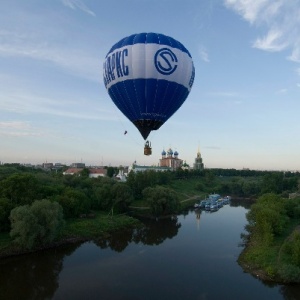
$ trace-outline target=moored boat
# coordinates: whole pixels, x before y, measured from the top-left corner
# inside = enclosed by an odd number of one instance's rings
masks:
[[[216,210],[217,210],[230,202],[231,198],[230,196],[226,196],[222,197],[218,194],[213,193],[215,194],[210,194],[207,199],[202,200],[199,202],[194,204],[194,208],[196,209],[200,209],[211,210],[211,206],[212,204],[216,204],[217,208]],[[215,207],[213,207],[214,212],[215,211]]]

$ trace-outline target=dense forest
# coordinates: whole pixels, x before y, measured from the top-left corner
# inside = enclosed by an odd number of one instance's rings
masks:
[[[99,212],[112,215],[128,212],[132,207],[148,207],[150,214],[156,217],[179,212],[182,208],[182,200],[195,197],[201,198],[208,194],[216,192],[237,197],[255,199],[267,193],[273,193],[279,197],[286,198],[292,193],[297,193],[299,189],[298,182],[300,173],[225,169],[206,169],[202,171],[184,170],[180,169],[174,172],[161,172],[149,171],[129,174],[126,182],[119,182],[114,175],[118,172],[117,168],[108,167],[108,177],[89,178],[89,169],[84,169],[80,174],[63,176],[63,170],[46,170],[14,164],[5,164],[0,166],[0,233],[10,233],[11,238],[19,245],[25,248],[30,249],[51,243],[69,220],[84,218],[92,218]]]

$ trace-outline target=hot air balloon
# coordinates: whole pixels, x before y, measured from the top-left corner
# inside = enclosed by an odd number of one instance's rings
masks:
[[[151,131],[159,129],[181,106],[186,99],[192,87],[194,81],[195,71],[192,58],[189,52],[180,42],[166,35],[155,33],[141,33],[129,36],[122,39],[111,48],[107,54],[104,62],[103,71],[104,83],[110,97],[118,108],[137,128],[145,140]],[[147,155],[151,154],[151,145],[150,150],[145,153]],[[144,144],[149,146],[149,142]]]

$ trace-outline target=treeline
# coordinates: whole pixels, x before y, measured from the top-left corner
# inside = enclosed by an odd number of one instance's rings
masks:
[[[256,170],[244,169],[240,170],[234,169],[210,168],[212,169],[196,170],[187,170],[179,169],[174,172],[173,173],[175,178],[177,179],[184,178],[188,178],[201,177],[205,176],[207,172],[211,173],[215,176],[223,177],[262,177],[265,175],[272,173],[280,174],[286,178],[295,177],[300,178],[300,172],[296,171],[297,172],[285,171],[278,171]]]
[[[243,197],[256,197],[264,193],[271,192],[285,196],[298,190],[298,174],[288,175],[282,172],[255,173],[256,177],[251,173],[245,173],[235,176],[235,170],[209,169],[202,171],[194,171],[180,170],[173,172],[158,172],[152,171],[133,173],[129,174],[126,183],[117,181],[112,175],[118,171],[114,168],[109,169],[110,177],[89,178],[88,169],[84,169],[81,174],[64,176],[61,171],[46,172],[42,170],[15,165],[0,165],[0,232],[7,232],[11,231],[11,235],[18,239],[23,235],[23,240],[31,240],[23,232],[37,231],[34,241],[41,240],[49,241],[48,237],[53,238],[63,225],[64,220],[81,217],[92,217],[95,212],[105,212],[109,213],[126,212],[133,203],[141,203],[145,206],[150,207],[150,212],[155,216],[165,215],[178,212],[180,208],[179,194],[185,188],[194,195],[215,192]],[[49,216],[39,217],[45,215],[45,211],[50,211]],[[47,231],[48,226],[52,228],[52,232]]]
[[[88,214],[93,210],[100,211],[98,210],[109,211],[114,207],[116,211],[124,211],[133,199],[132,193],[130,188],[127,184],[120,183],[110,178],[90,178],[83,176],[67,176],[44,173],[33,174],[29,173],[17,173],[4,178],[0,182],[0,219],[1,231],[6,231],[10,229],[10,223],[9,216],[11,210],[17,207],[25,205],[30,205],[37,200],[47,199],[51,202],[56,202],[63,208],[63,214],[65,218],[74,218],[78,217],[82,214]]]
[[[251,177],[251,179],[242,177],[236,177],[232,178],[229,182],[225,182],[221,183],[219,189],[220,193],[229,194],[240,197],[251,197],[255,198],[266,193],[273,193],[280,194],[284,197],[288,198],[289,194],[298,191],[299,187],[299,179],[300,177],[296,176],[286,177],[283,172],[269,172],[258,177]]]
[[[247,214],[248,225],[246,227],[248,234],[244,235],[247,246],[240,257],[240,262],[244,265],[251,266],[252,270],[263,270],[267,276],[273,280],[283,282],[300,282],[300,226],[299,222],[300,218],[300,198],[286,199],[272,193],[262,195],[252,207]]]
[[[31,249],[51,242],[57,236],[65,221],[74,218],[92,218],[96,212],[118,213],[127,212],[131,203],[137,199],[145,202],[146,206],[150,207],[152,214],[156,216],[178,212],[180,203],[176,193],[165,185],[170,181],[169,174],[159,174],[155,172],[134,175],[130,174],[127,183],[119,182],[115,179],[107,177],[89,178],[85,168],[79,175],[69,175],[65,176],[60,173],[52,172],[43,172],[30,169],[0,166],[0,232],[9,232],[18,244]]]
[[[203,171],[195,171],[179,170],[175,172],[160,172],[150,171],[146,172],[130,173],[125,184],[108,177],[89,178],[85,169],[79,176],[64,176],[60,173],[54,172],[50,173],[43,171],[16,165],[17,166],[0,166],[0,231],[6,231],[10,229],[9,213],[13,208],[23,205],[30,205],[36,200],[46,199],[61,204],[65,218],[73,218],[83,214],[88,214],[91,210],[102,211],[108,211],[112,209],[116,211],[125,212],[130,204],[135,201],[142,200],[151,205],[154,214],[166,214],[171,212],[167,209],[163,209],[166,205],[162,203],[160,207],[154,207],[149,192],[145,192],[145,188],[164,188],[174,197],[171,187],[176,190],[176,186],[181,186],[192,182],[193,186],[187,187],[195,194],[200,193],[204,194],[216,192],[223,194],[227,194],[238,197],[257,197],[263,194],[272,192],[288,198],[289,193],[298,192],[298,183],[299,177],[297,173],[288,174],[281,172],[265,172],[245,170],[224,169],[207,169]],[[163,195],[165,190],[160,189]],[[154,194],[158,191],[152,190]],[[178,209],[178,205],[173,206]]]
[[[200,172],[198,171],[188,171],[180,170],[173,173],[172,180],[173,182],[177,180],[186,180],[193,179],[195,182],[195,189],[199,192],[210,193],[217,192],[220,194],[226,194],[238,197],[256,198],[263,194],[272,192],[278,194],[280,194],[284,197],[288,197],[290,193],[297,192],[299,189],[299,183],[300,175],[298,172],[294,173],[289,172],[263,171],[240,170],[230,169],[206,169]]]

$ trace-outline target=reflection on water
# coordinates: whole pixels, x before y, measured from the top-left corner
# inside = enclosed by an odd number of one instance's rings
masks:
[[[178,221],[178,217],[172,217],[170,218],[164,219],[157,221],[156,220],[142,219],[144,226],[143,228],[135,229],[130,229],[118,232],[113,235],[109,238],[104,240],[100,240],[95,242],[101,249],[109,248],[117,252],[121,252],[132,242],[137,243],[135,244],[141,243],[145,245],[158,245],[164,242],[167,238],[171,239],[172,237],[176,236],[181,225]]]
[[[113,235],[109,239],[68,246],[23,256],[0,260],[0,299],[171,299],[289,299],[300,299],[300,285],[284,286],[273,284],[267,284],[244,272],[238,265],[236,261],[240,252],[240,236],[246,222],[245,215],[247,211],[244,207],[233,204],[236,206],[225,206],[217,212],[211,213],[203,211],[189,211],[177,217],[157,221],[153,220],[143,220],[145,224],[144,228],[133,230],[125,230]]]
[[[59,275],[63,268],[63,262],[64,258],[73,253],[80,245],[70,245],[70,246],[58,248],[57,250],[48,251],[4,259],[0,260],[0,299],[51,299],[59,286]]]

